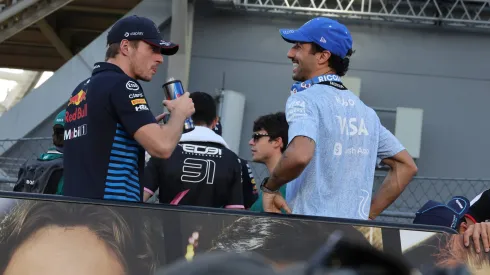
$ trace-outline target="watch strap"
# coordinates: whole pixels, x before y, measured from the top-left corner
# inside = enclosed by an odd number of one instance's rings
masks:
[[[263,192],[268,193],[274,194],[279,193],[279,190],[272,190],[266,187],[265,185],[267,182],[269,178],[270,177],[265,177],[267,178],[264,178],[260,186],[260,188]]]

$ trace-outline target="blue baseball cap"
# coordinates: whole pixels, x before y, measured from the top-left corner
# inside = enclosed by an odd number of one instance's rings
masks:
[[[324,49],[329,51],[333,54],[344,58],[352,47],[353,41],[350,33],[346,26],[334,20],[323,17],[318,17],[312,19],[296,30],[290,29],[280,29],[280,34],[284,40],[290,43],[302,42],[309,43],[315,43]]]
[[[461,219],[465,216],[468,211],[470,207],[470,202],[467,198],[460,196],[455,196],[446,204],[445,204],[431,200],[426,203],[421,209],[416,212],[416,216],[413,222],[415,224],[420,224],[440,226],[450,227],[451,228],[457,230],[460,224]]]
[[[147,18],[134,15],[120,19],[116,22],[108,33],[107,40],[107,44],[120,43],[124,38],[130,41],[141,40],[149,44],[160,48],[163,55],[174,55],[179,50],[179,45],[168,41],[163,40],[160,31],[154,22]]]

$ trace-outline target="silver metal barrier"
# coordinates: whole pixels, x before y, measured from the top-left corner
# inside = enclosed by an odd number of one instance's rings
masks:
[[[437,177],[415,177],[401,195],[389,208],[380,215],[379,219],[394,222],[411,223],[415,215],[414,213],[424,205],[429,200],[433,200],[442,202],[446,202],[454,196],[459,195],[464,196],[471,200],[486,189],[490,189],[490,179],[447,178]],[[9,186],[16,182],[17,174],[19,169],[24,162],[32,158],[36,158],[42,153],[46,152],[48,148],[52,146],[52,137],[40,137],[36,138],[26,138],[15,140],[0,140],[0,148],[6,148],[15,143],[14,145],[0,156],[0,185]],[[264,177],[270,176],[267,169],[263,164],[248,161],[253,172],[256,183],[260,183]],[[373,194],[378,190],[386,175],[378,172],[374,177]],[[4,190],[2,186],[0,189]]]

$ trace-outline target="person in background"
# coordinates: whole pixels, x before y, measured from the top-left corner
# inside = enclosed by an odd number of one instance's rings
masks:
[[[244,205],[246,209],[249,209],[256,201],[258,197],[258,193],[255,178],[252,170],[247,160],[239,157],[239,161],[241,165],[242,171],[241,170],[242,176],[242,180],[244,199]],[[219,116],[218,121],[213,129],[214,132],[222,137],[222,125]]]
[[[414,224],[421,224],[441,226],[452,228],[460,233],[464,233],[468,226],[475,223],[473,217],[468,213],[470,209],[470,201],[466,198],[462,196],[455,196],[446,204],[431,200],[426,203],[416,212],[416,216],[413,221]]]
[[[280,159],[287,146],[288,134],[288,126],[284,112],[279,112],[259,117],[260,118],[254,121],[252,138],[250,139],[249,144],[251,148],[252,156],[252,161],[265,164],[269,172],[271,174]],[[259,192],[259,196],[256,202],[252,206],[250,210],[257,212],[264,212],[262,198],[262,192]],[[282,196],[286,197],[286,185],[284,185],[279,189]],[[263,181],[267,181],[269,177],[265,177]]]
[[[291,94],[286,103],[286,116],[289,127],[287,148],[268,180],[262,184],[264,211],[280,213],[280,209],[293,214],[366,220],[374,219],[400,196],[418,170],[412,158],[395,136],[382,125],[375,111],[366,105],[342,83],[341,78],[347,73],[353,52],[352,47],[353,41],[348,29],[337,21],[322,16],[310,20],[297,30],[281,29],[280,34],[285,41],[294,44],[287,54],[292,63],[292,79],[298,82],[292,85]],[[375,167],[382,162],[391,168],[376,194],[372,197]],[[282,196],[279,189],[287,183],[286,201]]]
[[[238,156],[229,149],[224,139],[212,130],[217,123],[216,104],[214,100],[209,94],[201,92],[193,92],[190,96],[194,103],[195,112],[192,116],[195,127],[192,131],[183,134],[177,147],[171,156],[167,159],[151,157],[147,164],[143,181],[144,189],[144,201],[148,200],[159,189],[159,203],[169,203],[175,205],[185,205],[220,208],[244,209],[242,180],[241,179],[241,166],[238,160]]]
[[[64,142],[63,137],[65,121],[65,110],[61,110],[55,118],[53,128],[52,141],[54,146],[49,148],[46,152],[40,155],[36,160],[25,163],[20,169],[18,173],[18,180],[13,190],[15,192],[20,192],[37,193],[62,195],[62,191],[64,179],[63,174],[63,146]]]
[[[214,128],[213,129],[214,132],[219,135],[222,136],[222,126],[221,119],[218,115],[218,120]]]
[[[468,247],[471,239],[473,240],[476,252],[480,253],[482,247],[485,252],[490,252],[490,221],[490,190],[486,190],[474,198],[471,202],[466,198],[462,196],[455,196],[446,204],[430,200],[416,212],[416,216],[412,223],[419,224],[443,226],[451,228],[464,235],[464,244]],[[479,246],[482,242],[483,247]]]

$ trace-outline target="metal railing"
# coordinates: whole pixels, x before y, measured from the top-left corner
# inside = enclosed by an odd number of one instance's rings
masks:
[[[391,206],[380,215],[379,219],[388,222],[412,223],[416,211],[420,209],[425,203],[431,200],[442,202],[446,202],[454,196],[459,195],[463,196],[471,200],[486,189],[490,189],[490,179],[447,178],[437,177],[417,177],[414,178],[401,195]],[[259,183],[270,174],[264,164],[249,162],[255,177],[256,182]],[[373,194],[379,189],[385,177],[386,173],[377,173],[374,179],[373,190]]]
[[[411,223],[414,217],[414,213],[424,205],[427,201],[432,200],[443,202],[447,202],[452,197],[458,195],[464,196],[471,200],[486,189],[490,189],[490,179],[441,178],[433,177],[415,177],[402,194],[378,219],[391,222]],[[17,178],[17,174],[19,169],[24,162],[30,159],[36,158],[50,147],[52,147],[52,140],[49,136],[39,138],[26,138],[15,140],[0,140],[0,149],[11,147],[4,154],[0,156],[0,190],[12,190],[13,186]],[[270,174],[264,164],[249,161],[251,167],[257,184]],[[378,173],[374,177],[373,193],[378,190],[386,174]]]

